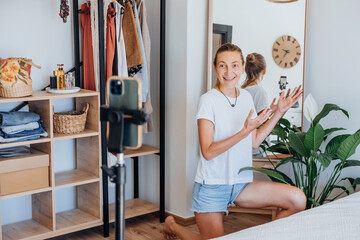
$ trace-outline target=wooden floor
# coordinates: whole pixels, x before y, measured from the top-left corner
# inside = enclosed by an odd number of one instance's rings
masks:
[[[162,225],[159,221],[159,215],[156,213],[146,215],[126,220],[125,240],[159,240],[164,239],[162,235]],[[271,217],[268,215],[251,214],[241,213],[231,213],[224,218],[224,229],[226,234],[241,230],[250,227],[265,223],[271,221]],[[51,240],[90,240],[107,239],[111,240],[115,239],[114,235],[115,233],[114,224],[110,224],[110,238],[104,238],[102,234],[102,227],[98,227],[59,237],[51,238]],[[185,227],[190,230],[198,232],[196,224]]]

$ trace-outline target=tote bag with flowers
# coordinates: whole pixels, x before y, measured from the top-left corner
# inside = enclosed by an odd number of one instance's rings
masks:
[[[1,59],[0,57],[0,97],[20,97],[32,95],[33,92],[32,87],[32,80],[30,76],[31,70],[31,66],[34,66],[38,68],[42,68],[41,67],[33,63],[31,59],[22,58],[18,58],[12,57],[13,58]]]

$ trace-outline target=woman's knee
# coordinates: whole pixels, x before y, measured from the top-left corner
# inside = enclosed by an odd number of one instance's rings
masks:
[[[307,199],[303,191],[300,189],[296,187],[293,187],[295,188],[291,191],[290,200],[291,204],[291,208],[296,212],[299,212],[305,210],[306,206],[306,203]]]

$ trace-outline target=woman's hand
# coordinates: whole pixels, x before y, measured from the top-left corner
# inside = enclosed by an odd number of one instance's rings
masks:
[[[276,112],[277,108],[277,104],[274,102],[276,102],[276,98],[275,97],[270,105],[270,108],[273,113]]]
[[[256,118],[252,119],[252,116],[254,111],[253,109],[250,111],[248,116],[244,124],[243,130],[244,130],[248,133],[252,132],[255,129],[262,125],[269,117],[272,114],[272,110],[268,108],[265,108]]]
[[[276,105],[275,102],[276,99],[274,99],[270,107],[272,109],[274,109],[274,113],[278,113],[282,115],[284,115],[289,108],[290,108],[299,100],[302,95],[303,91],[303,89],[301,89],[301,85],[300,85],[297,87],[290,93],[291,89],[289,89],[285,97],[285,92],[281,92],[281,93],[278,101]]]

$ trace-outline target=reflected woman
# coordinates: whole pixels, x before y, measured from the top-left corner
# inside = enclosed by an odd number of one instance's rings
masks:
[[[261,54],[255,53],[251,53],[247,55],[246,60],[245,68],[246,78],[244,82],[241,87],[246,90],[250,93],[253,99],[255,107],[255,111],[256,111],[258,115],[267,107],[269,106],[268,100],[268,96],[266,91],[263,87],[259,85],[263,79],[266,72],[266,63],[264,58]],[[258,156],[263,157],[265,152],[260,148],[256,148],[258,149],[253,149],[253,156]],[[269,108],[274,112],[276,111],[276,106],[275,104],[276,98],[274,98],[272,103]]]
[[[253,181],[253,171],[247,171],[237,174],[240,168],[252,165],[252,147],[257,148],[268,135],[282,116],[302,95],[302,91],[299,86],[288,95],[281,93],[274,113],[267,107],[257,116],[251,94],[236,86],[245,68],[241,49],[234,44],[226,43],[218,49],[213,63],[217,76],[217,84],[213,89],[201,96],[197,116],[198,131],[201,152],[195,179],[191,209],[194,213],[196,221],[200,234],[192,232],[177,224],[172,216],[167,217],[163,226],[163,232],[166,239],[209,239],[224,235],[223,222],[224,213],[228,212],[227,207],[234,204],[241,207],[250,208],[261,208],[273,206],[282,208],[276,218],[285,217],[305,209],[306,198],[302,190],[289,185],[267,181]]]
[[[246,78],[241,88],[246,89],[251,95],[254,101],[255,109],[258,115],[268,106],[268,97],[265,89],[259,85],[263,78],[266,73],[266,63],[264,58],[261,54],[255,53],[247,54],[245,68]],[[275,112],[276,109],[270,108]],[[273,105],[276,99],[275,98],[272,104]]]

